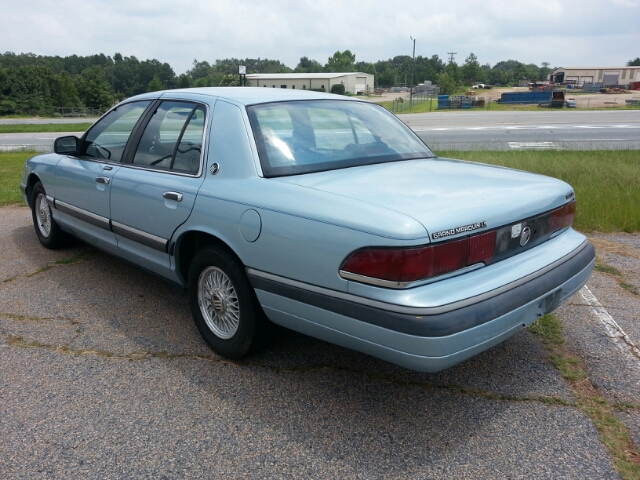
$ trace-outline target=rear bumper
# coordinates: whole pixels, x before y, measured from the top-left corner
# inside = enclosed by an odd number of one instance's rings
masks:
[[[583,286],[592,272],[595,262],[595,250],[586,240],[581,246],[539,272],[525,277],[519,281],[483,295],[438,308],[402,308],[388,304],[382,308],[374,302],[362,302],[344,295],[328,295],[324,292],[313,291],[302,286],[283,282],[268,275],[249,270],[249,276],[267,316],[275,323],[418,371],[435,372],[449,367],[505,340],[543,315],[552,311]]]

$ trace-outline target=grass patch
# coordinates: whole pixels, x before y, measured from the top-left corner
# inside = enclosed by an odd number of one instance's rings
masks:
[[[637,287],[633,285],[626,282],[620,282],[620,286],[625,289],[631,293],[635,295],[640,295],[640,292]]]
[[[55,124],[51,124],[6,124],[0,125],[0,133],[37,133],[60,132],[62,133],[67,132],[85,132],[93,123],[65,123]]]
[[[617,276],[622,276],[622,274],[619,270],[614,267],[604,264],[597,263],[595,266],[595,270],[599,272],[606,273]]]
[[[23,172],[23,167],[26,160],[35,154],[35,152],[18,152],[14,153],[0,153],[0,206],[11,204],[23,204],[22,194],[19,187]]]
[[[602,396],[589,380],[586,370],[579,359],[572,356],[566,348],[562,326],[558,318],[553,315],[545,315],[527,328],[541,339],[548,351],[550,361],[556,366],[563,376],[570,384],[577,401],[576,406],[589,417],[598,430],[600,439],[609,452],[620,475],[625,480],[640,479],[640,453],[638,447],[634,444],[630,429],[615,415],[614,410],[620,409],[620,405],[614,405]]]
[[[456,158],[513,168],[555,177],[570,183],[575,190],[578,204],[574,227],[584,232],[596,231],[605,232],[625,231],[632,233],[640,230],[640,152],[635,150],[577,151],[438,151],[439,156]]]
[[[79,262],[83,260],[87,257],[93,255],[96,251],[91,248],[86,248],[75,254],[65,258],[59,259],[53,262],[54,265],[60,266],[74,264]]]
[[[623,274],[619,270],[614,267],[604,264],[600,263],[596,263],[595,270],[604,273],[614,275],[612,276],[622,277],[617,280],[620,286],[624,289],[635,295],[640,295],[640,291],[636,286],[625,281]]]
[[[545,315],[529,326],[528,329],[542,340],[547,345],[563,345],[565,342],[561,325],[552,315]]]

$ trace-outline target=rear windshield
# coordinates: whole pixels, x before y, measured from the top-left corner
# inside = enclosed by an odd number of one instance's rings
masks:
[[[258,149],[264,175],[268,177],[300,174],[369,164],[430,157],[435,156],[419,138],[397,118],[378,105],[354,101],[321,100],[317,101],[297,101],[262,104],[247,107]]]

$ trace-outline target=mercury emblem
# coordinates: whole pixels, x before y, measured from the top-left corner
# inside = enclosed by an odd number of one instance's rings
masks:
[[[530,227],[526,226],[522,231],[520,238],[520,245],[523,247],[528,243],[531,237],[531,231]]]

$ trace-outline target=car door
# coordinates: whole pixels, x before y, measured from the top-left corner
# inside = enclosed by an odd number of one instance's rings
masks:
[[[187,220],[193,207],[197,192],[203,180],[203,142],[206,120],[206,108],[198,103],[166,100],[156,106],[129,159],[114,175],[111,187],[111,213],[112,227],[116,235],[120,255],[160,275],[173,278],[170,269],[169,242],[176,229]]]
[[[83,137],[78,155],[63,155],[56,168],[55,208],[60,211],[62,222],[72,230],[75,235],[105,250],[115,252],[117,244],[115,236],[110,227],[110,204],[111,182],[120,167],[124,149],[131,134],[150,102],[142,101],[122,105],[112,110],[98,121]]]

